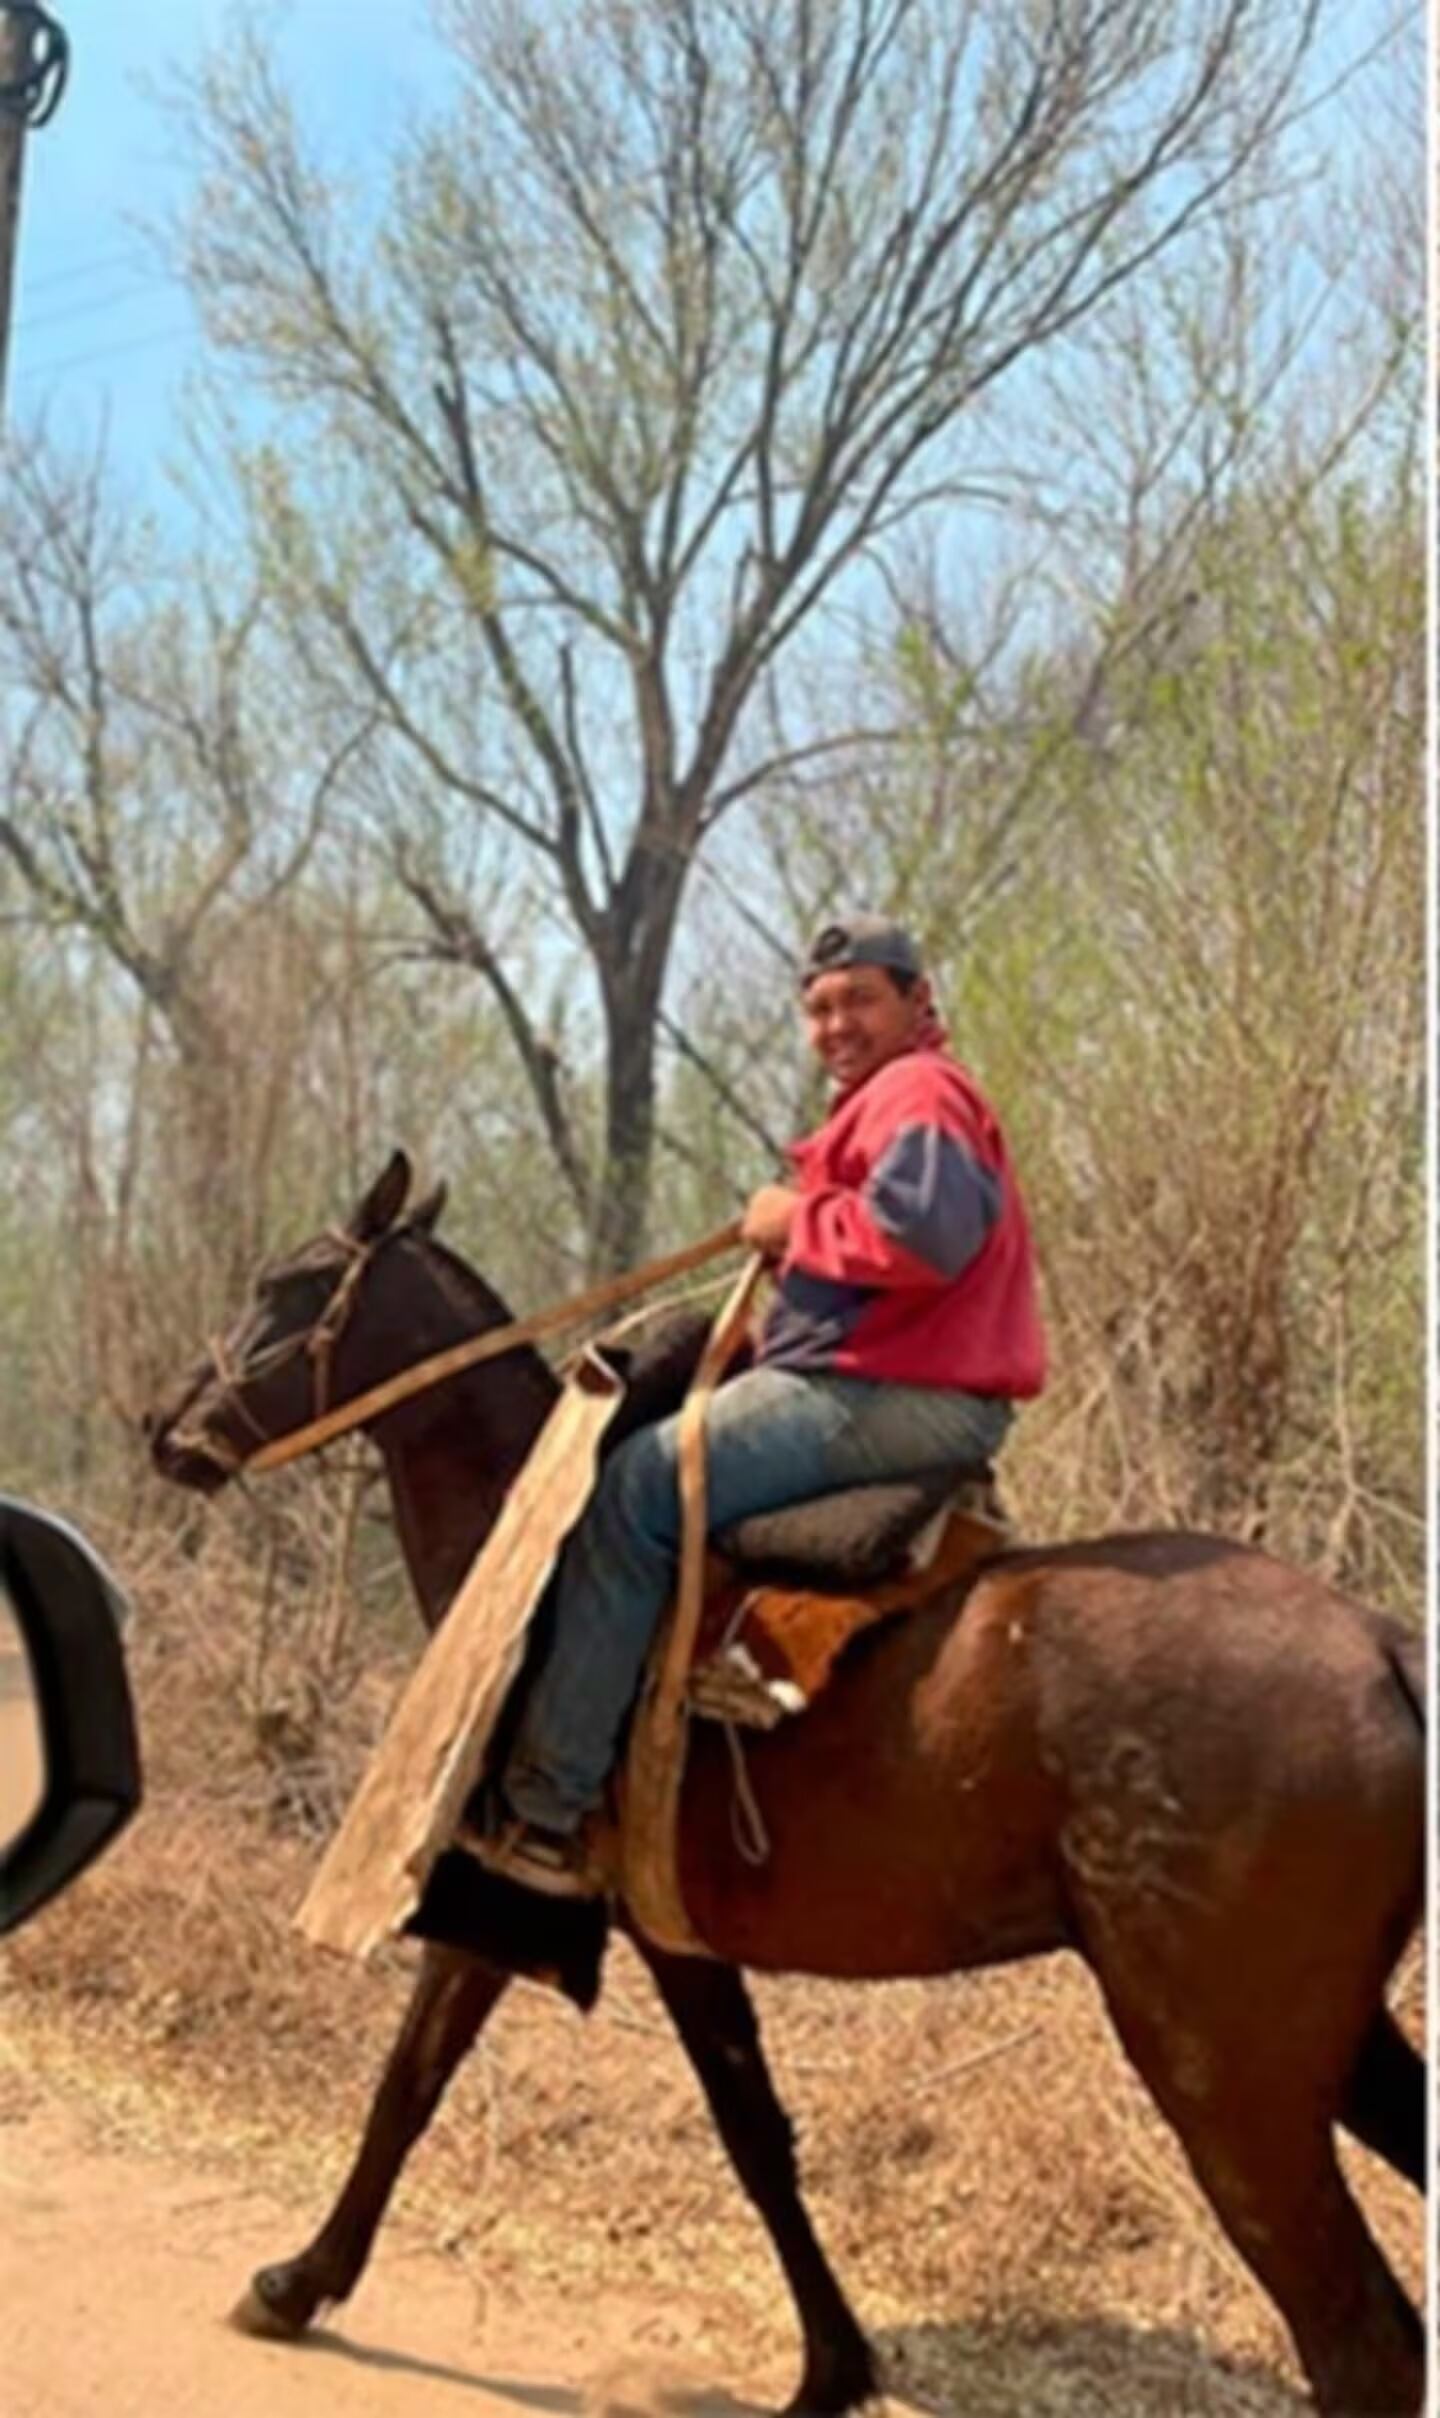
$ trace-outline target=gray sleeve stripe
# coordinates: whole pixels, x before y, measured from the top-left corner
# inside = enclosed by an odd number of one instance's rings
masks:
[[[1001,1213],[1001,1185],[996,1173],[980,1164],[957,1137],[934,1126],[912,1126],[896,1137],[872,1172],[865,1195],[874,1220],[891,1239],[948,1277],[956,1276],[978,1252]]]
[[[794,1266],[778,1277],[773,1301],[764,1326],[762,1359],[768,1364],[802,1368],[827,1368],[853,1331],[863,1310],[877,1297],[876,1289],[815,1276]]]

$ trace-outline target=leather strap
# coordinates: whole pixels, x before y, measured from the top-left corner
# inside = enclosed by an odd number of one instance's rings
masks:
[[[249,1472],[260,1472],[288,1463],[424,1391],[485,1361],[613,1307],[736,1247],[741,1239],[738,1220],[695,1243],[624,1274],[607,1279],[577,1295],[414,1363],[388,1380],[249,1454],[241,1465]]]
[[[628,1907],[648,1936],[678,1952],[709,1954],[689,1923],[680,1888],[678,1868],[678,1817],[688,1738],[686,1689],[703,1607],[708,1519],[704,1425],[709,1402],[745,1332],[755,1292],[767,1262],[756,1253],[748,1261],[715,1321],[681,1411],[677,1443],[682,1526],[682,1545],[676,1602],[671,1620],[661,1633],[634,1726],[626,1773],[622,1844],[623,1891]]]

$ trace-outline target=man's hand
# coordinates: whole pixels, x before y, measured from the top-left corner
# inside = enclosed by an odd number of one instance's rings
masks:
[[[785,1185],[769,1184],[758,1189],[751,1198],[743,1215],[741,1230],[743,1240],[767,1257],[777,1259],[783,1256],[789,1238],[790,1228],[800,1200],[799,1192]]]

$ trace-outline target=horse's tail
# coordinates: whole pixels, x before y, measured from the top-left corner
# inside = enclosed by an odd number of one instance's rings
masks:
[[[1427,1726],[1427,1659],[1424,1641],[1421,1634],[1388,1617],[1381,1623],[1381,1642],[1391,1671],[1423,1737]]]

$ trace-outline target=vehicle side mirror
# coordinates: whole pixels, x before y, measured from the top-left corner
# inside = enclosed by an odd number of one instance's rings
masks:
[[[0,1494],[0,1934],[12,1930],[67,1884],[117,1835],[141,1801],[141,1778],[137,1737],[121,1642],[128,1607],[116,1582],[89,1545],[65,1522]]]

